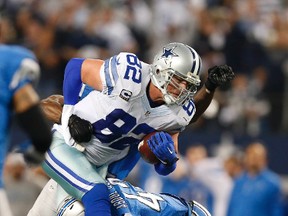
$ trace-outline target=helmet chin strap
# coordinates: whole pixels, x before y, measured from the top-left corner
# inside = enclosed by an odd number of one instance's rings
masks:
[[[174,102],[172,101],[170,96],[166,94],[167,95],[163,95],[163,98],[164,102],[168,105],[170,105]]]
[[[168,105],[171,105],[175,103],[175,101],[172,97],[172,96],[167,93],[167,91],[161,90],[162,94],[163,94],[163,98],[164,102]]]

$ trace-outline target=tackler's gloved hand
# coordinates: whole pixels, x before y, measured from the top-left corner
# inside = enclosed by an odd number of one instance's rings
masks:
[[[90,141],[93,133],[93,128],[92,124],[88,121],[79,117],[76,115],[72,114],[69,119],[68,123],[69,131],[71,135],[71,136],[77,143],[88,142]]]
[[[179,159],[175,150],[174,143],[172,138],[171,135],[165,132],[157,132],[147,141],[148,145],[151,150],[159,160],[160,162],[156,164],[155,165],[155,170],[161,175],[167,175],[175,170],[176,166],[176,163]]]
[[[228,84],[230,81],[234,79],[235,75],[231,67],[227,65],[221,65],[219,66],[215,66],[209,69],[208,70],[208,77],[206,82],[205,85],[208,90],[212,92],[219,86],[223,86]]]

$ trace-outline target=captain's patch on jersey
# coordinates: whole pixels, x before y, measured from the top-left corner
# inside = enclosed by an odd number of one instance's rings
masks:
[[[119,97],[126,101],[129,101],[130,97],[131,99],[132,93],[132,92],[128,90],[124,89],[121,90],[123,91],[121,91],[119,96],[121,96]]]

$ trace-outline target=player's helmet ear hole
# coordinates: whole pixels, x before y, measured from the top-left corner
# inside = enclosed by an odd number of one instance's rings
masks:
[[[158,68],[156,71],[156,74],[159,74],[160,72],[160,70]]]

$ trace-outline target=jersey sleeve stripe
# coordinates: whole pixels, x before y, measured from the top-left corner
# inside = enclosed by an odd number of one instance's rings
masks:
[[[119,77],[117,71],[117,56],[113,56],[111,62],[111,69],[113,77],[114,84],[114,86],[117,81]]]
[[[114,56],[109,59],[105,60],[104,66],[104,70],[105,78],[107,89],[108,95],[110,95],[114,88],[116,82],[118,78],[118,76],[116,64],[117,64],[116,60],[116,56]]]
[[[108,60],[105,60],[104,66],[104,70],[106,85],[108,88],[111,87],[112,87],[112,82],[109,71],[110,63],[109,65],[110,59],[106,59]]]

